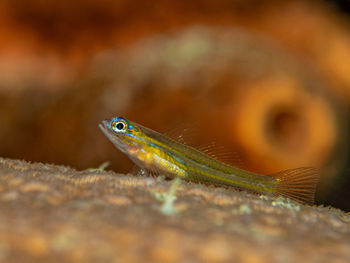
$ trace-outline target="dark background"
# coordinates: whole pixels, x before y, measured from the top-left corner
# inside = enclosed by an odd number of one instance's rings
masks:
[[[350,10],[350,2],[346,0],[327,0],[329,1],[325,1],[333,4],[336,6],[337,6],[338,10],[339,10],[347,14],[349,14]]]

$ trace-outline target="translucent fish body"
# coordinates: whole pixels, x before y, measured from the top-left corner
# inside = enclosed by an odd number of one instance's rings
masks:
[[[310,204],[314,202],[314,195],[318,177],[317,170],[311,167],[304,167],[283,171],[273,175],[263,175],[244,170],[230,165],[214,158],[195,148],[182,143],[157,132],[125,119],[121,117],[117,117],[104,120],[99,126],[102,131],[115,146],[117,148],[124,153],[138,166],[142,169],[172,177],[180,177],[187,180],[210,183],[217,185],[222,185],[234,187],[262,194],[277,196],[281,195],[292,199]]]

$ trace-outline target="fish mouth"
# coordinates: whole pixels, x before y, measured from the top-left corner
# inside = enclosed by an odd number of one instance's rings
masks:
[[[108,136],[109,132],[110,134],[109,127],[110,119],[106,119],[101,122],[103,123],[98,124],[98,126],[103,133],[107,136]]]
[[[104,119],[98,126],[103,133],[116,147],[122,151],[125,149],[126,145],[126,143],[120,138],[119,138],[118,134],[117,134],[110,129],[110,125],[111,119]]]
[[[98,126],[102,132],[103,132],[105,136],[109,138],[111,141],[114,138],[118,138],[118,136],[112,131],[110,127],[111,119],[106,119],[102,121],[103,122],[98,125]]]
[[[110,122],[111,124],[112,119],[106,119],[102,121],[102,124],[105,128],[111,127],[110,126]],[[101,124],[99,125],[100,127],[101,125]]]

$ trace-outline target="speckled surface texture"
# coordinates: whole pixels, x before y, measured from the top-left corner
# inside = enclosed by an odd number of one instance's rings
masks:
[[[181,181],[175,188],[176,198],[171,215],[167,215],[161,208],[165,199],[174,199],[169,190],[173,181],[156,178],[119,174],[95,170],[76,171],[66,167],[42,164],[30,164],[25,162],[0,158],[0,262],[250,262],[349,262],[350,256],[350,215],[339,210],[325,207],[306,206],[280,198],[274,199],[229,189],[208,186]]]

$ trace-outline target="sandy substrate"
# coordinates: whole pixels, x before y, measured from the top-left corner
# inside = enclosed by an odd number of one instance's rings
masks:
[[[350,215],[336,209],[327,207],[306,206],[281,198],[275,199],[234,190],[191,183],[182,181],[177,185],[170,181],[159,178],[143,177],[96,170],[76,171],[67,167],[43,164],[32,164],[25,162],[0,158],[0,262],[230,262],[348,262],[350,255]]]

